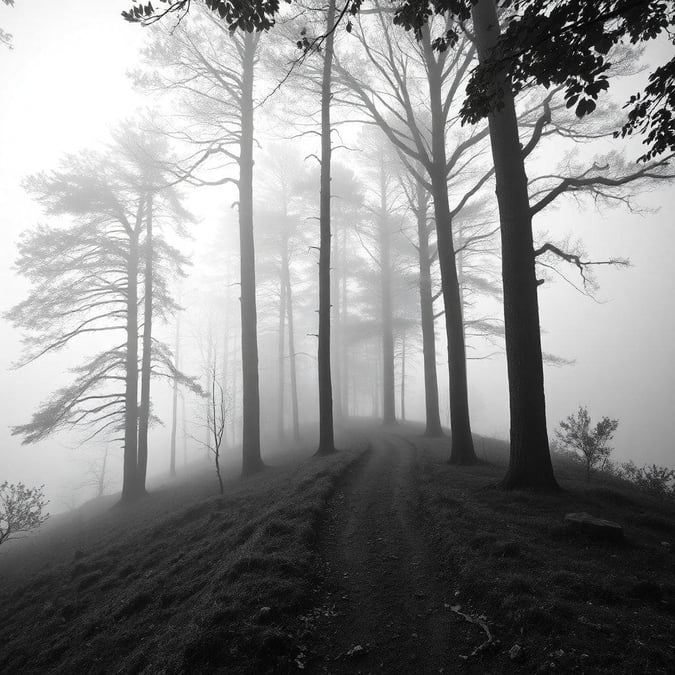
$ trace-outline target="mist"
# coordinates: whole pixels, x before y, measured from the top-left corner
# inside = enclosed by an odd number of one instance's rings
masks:
[[[608,12],[607,4],[484,1],[428,5],[416,2],[233,4],[224,0],[184,2],[3,0],[0,4],[0,285],[0,672],[390,672],[673,672],[675,436],[675,219],[672,116],[672,35],[666,31],[667,3],[637,3]]]
[[[559,199],[535,220],[535,236],[582,247],[592,260],[630,259],[630,267],[599,266],[592,270],[596,287],[589,288],[574,268],[556,260],[539,290],[543,351],[553,356],[545,368],[548,429],[580,406],[621,421],[615,439],[614,459],[672,466],[673,398],[672,296],[675,282],[668,266],[675,248],[671,211],[675,205],[670,181],[650,180],[629,184],[605,199],[591,191]],[[84,12],[74,0],[67,5],[75,19],[54,30],[62,13],[47,2],[3,12],[6,29],[15,35],[14,50],[2,52],[2,211],[5,215],[5,243],[1,257],[5,311],[23,299],[30,287],[14,266],[20,234],[50,219],[20,184],[28,175],[55,170],[66,154],[92,149],[111,152],[111,131],[136,123],[154,133],[164,131],[174,139],[171,149],[183,172],[196,155],[196,129],[206,140],[219,122],[200,98],[163,90],[158,81],[181,78],[171,56],[148,52],[148,45],[166,40],[164,26],[140,28],[116,20],[113,7]],[[389,418],[424,421],[425,413],[415,222],[405,165],[384,133],[362,123],[363,102],[347,90],[351,80],[340,70],[357,48],[358,40],[341,39],[345,46],[338,60],[332,183],[332,358],[335,418],[343,425],[352,417],[382,417],[387,404]],[[255,108],[255,167],[253,192],[262,454],[295,440],[311,446],[318,432],[317,354],[319,165],[316,134],[318,86],[310,58],[282,87],[276,84],[295,55],[281,37],[260,40],[254,99],[263,104]],[[184,179],[180,192],[192,219],[183,237],[167,228],[167,237],[189,261],[184,277],[167,281],[180,308],[159,320],[156,330],[169,347],[180,352],[180,367],[203,386],[213,365],[223,376],[227,409],[226,452],[234,456],[241,441],[241,343],[238,227],[233,168],[225,157]],[[89,496],[86,475],[109,447],[114,472],[121,474],[120,444],[103,437],[87,445],[75,429],[24,447],[8,429],[25,423],[50,392],[68,382],[67,368],[77,367],[81,355],[105,343],[94,336],[20,369],[22,333],[5,318],[2,323],[4,390],[11,393],[3,407],[2,477],[46,485],[55,510]],[[473,431],[487,436],[508,439],[508,389],[501,323],[497,216],[490,179],[465,205],[455,237],[491,234],[457,258],[467,268],[463,287],[466,327],[469,399]],[[597,157],[610,157],[619,171],[639,150],[639,144],[604,137],[571,144],[553,133],[528,160],[530,178],[591,164]],[[163,476],[168,469],[172,416],[171,383],[153,381],[149,475]],[[206,402],[181,390],[177,425],[182,463],[206,456]],[[449,427],[447,352],[439,299],[435,299],[435,349],[441,423]],[[490,165],[484,157],[473,161],[449,194],[457,200]],[[600,135],[618,112],[576,126],[578,136]],[[387,363],[382,362],[383,319],[391,343]],[[641,76],[623,76],[615,100]],[[441,287],[436,263],[431,268],[433,293]],[[365,76],[351,85],[365,90],[376,85]],[[661,46],[654,46],[642,58],[658,60]],[[289,317],[293,324],[294,354],[289,355]],[[452,132],[465,139],[466,129],[452,128]],[[411,41],[406,58],[415,58]]]

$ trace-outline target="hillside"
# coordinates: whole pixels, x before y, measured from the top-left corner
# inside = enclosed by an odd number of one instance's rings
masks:
[[[124,673],[443,672],[673,672],[675,668],[675,509],[619,483],[583,482],[583,472],[570,463],[556,467],[564,491],[554,496],[503,492],[492,487],[504,471],[505,444],[478,437],[477,448],[485,463],[466,469],[447,465],[445,443],[420,438],[417,428],[402,426],[343,439],[341,453],[273,468],[247,481],[228,480],[225,497],[213,496],[213,475],[195,476],[189,484],[156,490],[133,511],[105,506],[95,515],[53,525],[20,551],[0,551],[0,673],[43,673],[118,672]],[[624,525],[626,541],[616,545],[571,532],[563,523],[564,514],[583,510]]]

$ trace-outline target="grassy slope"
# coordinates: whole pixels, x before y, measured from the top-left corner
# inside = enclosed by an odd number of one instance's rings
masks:
[[[485,616],[500,646],[472,659],[482,659],[487,672],[673,673],[675,668],[675,506],[661,503],[621,482],[585,482],[582,468],[564,462],[555,470],[564,491],[555,496],[505,492],[489,487],[503,477],[507,444],[484,440],[476,446],[492,464],[466,468],[447,465],[447,450],[440,442],[416,441],[427,450],[420,456],[418,471],[422,509],[434,533],[434,545],[445,566],[447,584],[466,613]],[[621,523],[625,529],[626,541],[620,545],[605,543],[572,533],[563,523],[565,513],[583,511]],[[519,658],[512,661],[508,653],[515,643],[524,648]],[[483,633],[476,627],[476,647],[483,641]]]
[[[76,547],[66,545],[74,536],[66,529],[52,528],[48,547],[36,550],[43,561],[54,552],[55,563],[20,584],[20,573],[6,564],[0,589],[0,672],[205,672],[216,668],[226,673],[280,671],[293,661],[292,644],[279,626],[300,606],[313,579],[313,544],[325,504],[345,469],[361,455],[358,449],[326,458],[313,458],[291,468],[270,469],[252,479],[228,484],[225,498],[200,496],[195,486],[187,497],[178,490],[161,490],[132,509],[113,509],[98,515],[78,530]],[[260,612],[262,607],[270,607],[272,612]]]
[[[158,490],[135,510],[105,509],[71,532],[55,522],[25,554],[0,559],[0,672],[16,673],[143,672],[293,672],[300,610],[305,610],[317,572],[315,542],[325,504],[348,467],[362,455],[358,449],[323,459],[309,459],[291,468],[271,469],[251,480],[228,482],[225,498],[208,495],[213,486],[213,472],[190,485]],[[550,672],[588,672],[675,672],[675,554],[660,542],[675,543],[675,509],[619,483],[586,483],[578,466],[562,465],[556,471],[565,492],[554,496],[502,492],[490,487],[504,474],[505,444],[480,439],[476,448],[492,463],[466,468],[447,465],[447,444],[409,436],[419,448],[416,477],[420,490],[420,504],[448,585],[464,612],[485,616],[499,644],[470,659],[475,667],[484,667],[486,672]],[[622,523],[626,530],[627,542],[617,546],[571,534],[563,524],[564,513],[583,510]],[[484,639],[479,628],[466,625],[477,646]],[[516,643],[525,649],[513,662],[507,652]]]

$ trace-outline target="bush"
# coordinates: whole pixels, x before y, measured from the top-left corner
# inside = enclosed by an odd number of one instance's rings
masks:
[[[621,477],[646,491],[659,496],[675,497],[675,470],[653,464],[638,467],[631,461],[622,464],[617,473]]]
[[[560,429],[556,431],[556,437],[564,449],[573,451],[586,465],[587,473],[587,479],[590,480],[590,470],[599,464],[602,469],[608,462],[612,449],[608,444],[618,427],[618,420],[614,420],[604,417],[593,427],[591,427],[591,419],[586,407],[580,407],[577,412],[559,423]]]
[[[37,488],[27,488],[23,483],[11,484],[5,481],[0,486],[0,544],[16,536],[20,533],[27,532],[38,527],[47,520],[49,513],[42,513],[48,502],[44,497],[43,491],[44,485]]]

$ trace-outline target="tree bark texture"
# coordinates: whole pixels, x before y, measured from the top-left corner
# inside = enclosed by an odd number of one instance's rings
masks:
[[[336,8],[335,0],[329,0],[326,27],[327,36],[324,45],[324,57],[321,88],[321,159],[320,182],[320,242],[319,265],[319,318],[318,341],[318,361],[320,436],[317,454],[322,455],[331,453],[335,450],[334,439],[331,369],[330,310],[331,296],[330,277],[331,239],[330,205],[331,159],[332,145],[330,116],[332,63],[333,57],[334,27]]]
[[[432,146],[433,158],[430,173],[434,205],[438,252],[441,274],[442,293],[444,301],[449,370],[449,381],[451,436],[451,447],[450,462],[457,464],[470,464],[476,462],[469,416],[467,372],[461,301],[452,233],[452,222],[447,191],[445,137],[445,123],[441,98],[442,67],[431,57],[428,61],[431,115],[432,119]]]
[[[153,240],[152,219],[153,211],[152,196],[148,195],[147,200],[146,223],[146,231],[144,251],[145,254],[143,331],[141,369],[141,390],[138,427],[138,457],[137,490],[139,495],[145,493],[145,486],[147,471],[148,447],[148,436],[150,408],[151,365],[152,351],[152,315],[153,293]]]
[[[418,182],[416,190],[418,245],[420,276],[419,284],[422,335],[426,417],[425,436],[432,437],[441,437],[443,434],[440,417],[438,385],[436,362],[436,348],[431,275],[431,260],[429,248],[429,229],[427,221],[428,198],[424,186]]]
[[[138,449],[138,306],[138,288],[137,290],[139,259],[139,233],[143,210],[142,199],[138,209],[135,228],[128,233],[129,239],[129,247],[127,263],[126,296],[126,341],[125,386],[125,420],[122,501],[131,501],[136,497]]]
[[[380,259],[381,316],[382,342],[382,365],[383,425],[396,425],[395,400],[394,343],[392,310],[391,271],[391,234],[389,228],[386,173],[385,172],[384,159],[381,154],[379,159],[380,205],[380,211],[378,220]]]
[[[285,358],[286,298],[286,286],[282,273],[279,279],[279,293],[278,360],[277,417],[277,432],[279,440],[283,440],[284,436],[285,418],[284,402],[285,390]],[[281,268],[288,264],[287,259],[287,239],[282,244],[282,253]]]
[[[243,394],[242,475],[249,475],[263,469],[260,448],[260,414],[258,360],[255,261],[253,227],[253,88],[255,56],[258,34],[244,32],[241,86],[241,130],[239,164],[239,212],[241,287],[242,370]]]
[[[174,374],[172,390],[172,417],[170,443],[170,474],[173,478],[176,474],[176,448],[178,405],[178,379]],[[178,315],[176,317],[174,364],[175,369],[178,370],[179,366],[180,352],[180,319]]]
[[[502,109],[488,117],[496,181],[501,230],[505,333],[510,405],[510,465],[502,484],[506,489],[529,489],[554,490],[558,488],[551,462],[546,425],[543,368],[531,217],[526,175],[513,96],[505,79],[500,84],[505,92]],[[499,35],[499,25],[494,0],[481,0],[473,9],[474,30],[481,60],[488,55]]]

